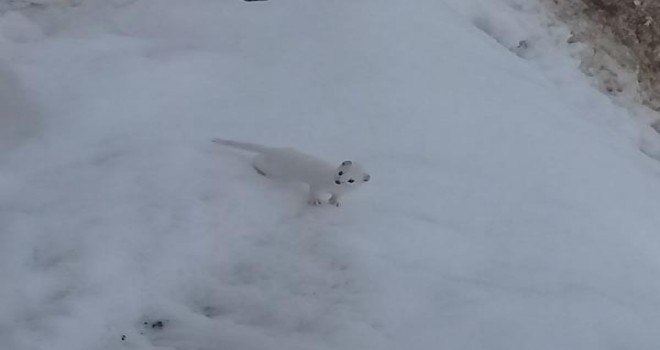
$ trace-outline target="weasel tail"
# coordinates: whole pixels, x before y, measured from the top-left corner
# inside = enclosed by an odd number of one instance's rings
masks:
[[[253,152],[262,153],[266,152],[271,148],[251,143],[228,140],[217,138],[213,138],[212,142],[223,145],[233,147],[239,149]]]

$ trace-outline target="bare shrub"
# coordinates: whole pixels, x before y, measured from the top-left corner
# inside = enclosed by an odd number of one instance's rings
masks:
[[[560,18],[572,26],[575,33],[573,40],[578,41],[585,40],[592,44],[597,54],[609,56],[614,59],[621,68],[635,72],[639,88],[638,93],[644,103],[653,109],[660,110],[660,1],[650,0],[547,0],[557,12]]]

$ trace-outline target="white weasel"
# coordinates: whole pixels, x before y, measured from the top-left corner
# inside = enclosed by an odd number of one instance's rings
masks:
[[[219,144],[258,153],[253,160],[253,166],[260,174],[273,179],[285,181],[296,181],[303,182],[309,185],[309,191],[308,204],[313,205],[319,205],[323,203],[322,196],[330,193],[329,203],[336,206],[340,205],[339,199],[341,195],[370,180],[370,175],[363,171],[361,166],[351,161],[344,161],[338,167],[310,155],[303,153],[291,148],[273,148],[250,143],[219,139],[215,137],[212,141]]]

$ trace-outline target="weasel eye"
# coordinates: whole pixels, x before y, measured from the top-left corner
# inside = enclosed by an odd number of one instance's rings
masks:
[[[354,183],[354,180],[353,179],[349,179],[348,182],[350,183]]]
[[[344,175],[343,174],[343,171],[341,171],[337,174],[340,176]]]

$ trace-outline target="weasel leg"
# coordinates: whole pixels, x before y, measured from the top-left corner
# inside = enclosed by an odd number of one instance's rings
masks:
[[[308,203],[309,205],[318,206],[322,204],[322,200],[318,198],[310,198],[308,201]]]
[[[338,195],[334,195],[334,194],[330,197],[329,202],[329,203],[337,207],[339,207],[340,206],[339,197]]]
[[[310,188],[308,200],[308,204],[311,205],[317,206],[322,204],[323,201],[320,198],[318,194],[314,189]]]

